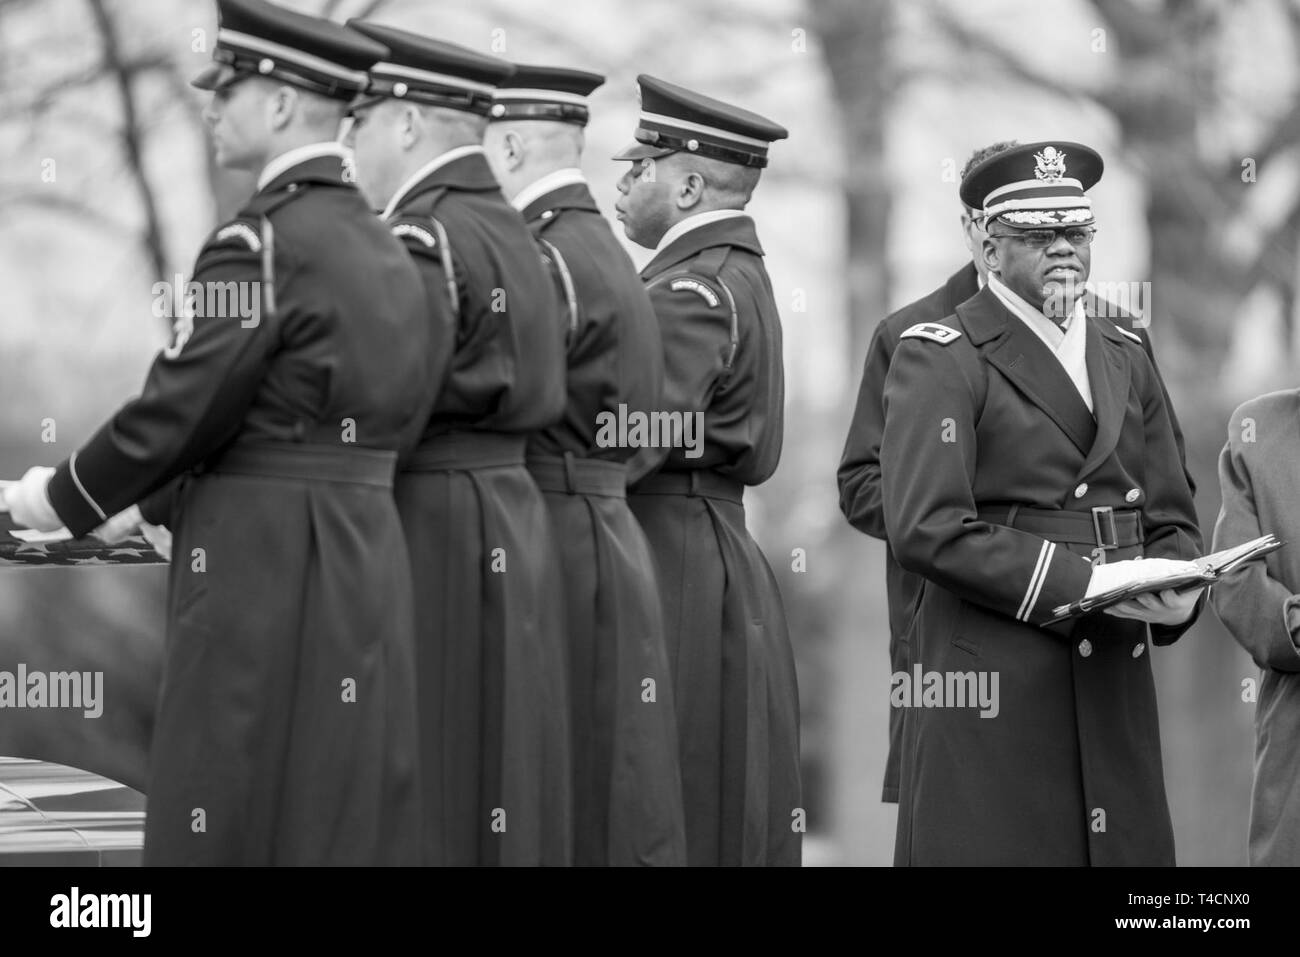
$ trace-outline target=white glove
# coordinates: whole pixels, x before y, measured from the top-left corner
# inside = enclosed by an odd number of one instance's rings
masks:
[[[21,480],[6,485],[3,490],[3,510],[8,511],[18,525],[44,532],[55,531],[64,525],[49,501],[47,490],[48,485],[56,470],[49,467],[33,467],[27,471]]]
[[[1085,593],[1085,598],[1119,587],[1172,574],[1179,574],[1198,571],[1198,567],[1195,562],[1165,559],[1131,559],[1094,566],[1089,584]]]
[[[115,544],[135,534],[143,522],[142,516],[138,506],[134,505],[112,517],[106,522],[93,531],[92,535],[107,544]]]
[[[143,521],[140,526],[145,538],[166,561],[170,562],[172,551],[172,534],[167,527],[159,525],[152,525]]]

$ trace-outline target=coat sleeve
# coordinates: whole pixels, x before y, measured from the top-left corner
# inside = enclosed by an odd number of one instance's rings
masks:
[[[868,348],[858,396],[837,475],[842,513],[853,527],[876,538],[885,539],[885,525],[882,505],[880,449],[884,426],[884,385],[895,345],[884,321],[877,325]]]
[[[237,317],[203,316],[194,317],[192,334],[160,353],[149,370],[141,395],[124,406],[80,449],[58,466],[48,488],[52,506],[74,536],[84,535],[117,512],[141,500],[230,441],[236,435],[261,382],[276,339],[273,317],[261,314],[255,323]],[[261,256],[238,235],[208,244],[201,253],[192,280],[207,290],[240,288],[213,283],[253,283],[260,297]],[[210,301],[221,301],[222,295],[211,295]]]
[[[648,290],[660,327],[664,361],[664,377],[660,407],[664,412],[705,413],[726,370],[732,348],[732,315],[728,299],[715,281],[692,275],[685,277],[678,275],[675,279],[688,278],[689,284],[669,280],[651,285]],[[629,463],[629,471],[643,476],[658,468],[672,451],[665,447],[651,447],[638,450],[635,462]]]
[[[964,599],[1030,624],[1042,625],[1052,617],[1052,608],[1083,597],[1093,570],[1088,560],[1036,535],[979,520],[973,490],[977,457],[976,423],[980,392],[955,355],[961,343],[945,345],[918,338],[901,340],[887,374],[884,395],[885,426],[881,446],[883,505],[887,537],[900,564]]]
[[[1259,666],[1289,672],[1300,672],[1300,654],[1293,640],[1292,615],[1297,613],[1297,598],[1288,587],[1271,575],[1267,559],[1249,562],[1210,587],[1210,595],[1214,610],[1232,635]],[[1234,546],[1262,535],[1256,507],[1251,473],[1234,429],[1230,426],[1229,440],[1221,452],[1218,469],[1222,493],[1222,507],[1215,527],[1213,549],[1218,550]],[[1231,422],[1239,421],[1235,413]]]

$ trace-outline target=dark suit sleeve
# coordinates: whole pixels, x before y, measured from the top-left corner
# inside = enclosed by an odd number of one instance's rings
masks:
[[[171,526],[175,508],[176,501],[184,476],[178,476],[144,497],[137,503],[144,521],[152,525]]]
[[[712,291],[716,300],[715,305],[699,293],[685,288],[673,291],[671,282],[656,283],[648,289],[659,322],[664,356],[664,379],[660,408],[669,413],[704,413],[721,381],[731,349],[731,313],[728,300],[714,282],[692,275],[690,279],[705,286]],[[629,470],[643,476],[658,467],[669,454],[670,449],[655,447],[638,450],[634,464],[629,462]],[[738,309],[743,309],[745,304],[737,302]]]
[[[858,396],[837,475],[842,513],[852,526],[867,534],[880,539],[885,538],[885,525],[882,504],[880,458],[880,448],[884,427],[883,399],[885,381],[896,344],[884,321],[877,325],[868,348]]]
[[[440,233],[432,221],[411,217],[404,217],[391,222],[390,229],[402,242],[418,271],[425,294],[426,314],[429,323],[427,369],[430,386],[426,391],[424,405],[413,418],[421,424],[413,437],[415,441],[399,451],[399,462],[404,463],[413,451],[445,383],[451,365],[457,338],[457,310],[462,307],[461,292],[464,288],[452,265],[449,276],[448,263],[452,261],[452,251],[444,248],[445,233]]]
[[[1042,625],[1052,617],[1052,608],[1083,597],[1091,578],[1092,566],[1086,559],[1029,532],[979,520],[973,490],[977,457],[976,423],[980,391],[955,356],[961,343],[945,345],[918,338],[901,339],[887,374],[884,397],[885,424],[881,447],[883,504],[887,537],[900,564],[966,600],[1031,624]]]
[[[179,347],[160,352],[149,372],[141,395],[123,407],[80,449],[58,467],[48,489],[54,509],[73,535],[82,536],[122,509],[136,503],[231,440],[237,432],[262,379],[275,339],[272,318],[262,313],[254,326],[236,317],[196,316],[192,336]],[[199,258],[192,281],[200,284],[261,282],[260,257],[237,236],[223,242],[208,243]]]
[[[1288,619],[1297,598],[1287,586],[1271,575],[1267,556],[1265,560],[1249,562],[1210,587],[1211,601],[1217,614],[1232,635],[1259,666],[1287,672],[1300,672],[1300,654],[1293,640]],[[1236,426],[1244,410],[1239,408],[1229,424],[1229,440],[1220,454],[1218,470],[1222,493],[1222,508],[1215,527],[1213,549],[1217,551],[1244,543],[1263,534],[1256,510],[1252,475]]]

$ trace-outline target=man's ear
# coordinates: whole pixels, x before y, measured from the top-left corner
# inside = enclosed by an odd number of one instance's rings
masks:
[[[269,97],[267,106],[270,129],[276,133],[288,126],[300,105],[300,101],[297,90],[290,86],[283,85],[276,88],[273,94]]]
[[[418,107],[409,103],[404,103],[401,108],[400,118],[397,125],[400,144],[404,150],[411,150],[424,138],[423,119]]]
[[[998,247],[994,240],[986,236],[982,242],[980,253],[982,261],[989,272],[998,272],[1000,269],[1000,259]]]
[[[705,187],[705,180],[700,173],[692,171],[684,177],[677,192],[676,203],[679,209],[687,210],[695,207],[702,201]]]
[[[518,169],[524,162],[525,151],[523,139],[517,131],[509,130],[503,138],[505,150],[505,163],[508,170],[512,172]]]

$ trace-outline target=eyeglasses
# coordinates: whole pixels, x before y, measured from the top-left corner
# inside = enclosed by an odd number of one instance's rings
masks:
[[[1072,246],[1077,248],[1090,246],[1096,233],[1096,227],[1075,226],[1058,229],[1032,229],[1013,232],[988,233],[991,237],[1016,239],[1029,248],[1038,249],[1047,248],[1055,242],[1057,237],[1063,235]]]

